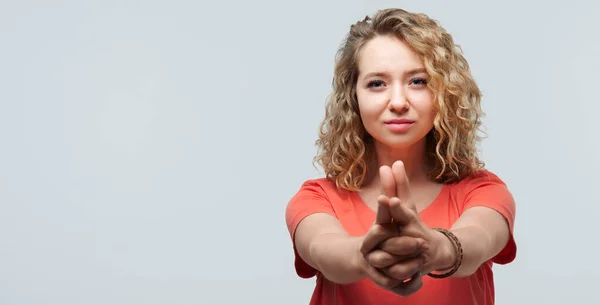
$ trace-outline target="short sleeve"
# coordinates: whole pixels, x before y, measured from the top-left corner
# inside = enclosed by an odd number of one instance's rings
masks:
[[[315,180],[309,180],[304,182],[297,193],[292,197],[287,206],[285,216],[288,229],[293,245],[295,266],[296,273],[303,278],[309,278],[316,275],[317,270],[310,266],[301,258],[296,249],[294,241],[295,232],[300,222],[306,217],[312,214],[319,213],[326,213],[335,217],[336,215],[330,201],[321,185]]]
[[[488,171],[484,171],[474,176],[466,179],[464,187],[465,193],[465,198],[463,211],[475,206],[483,206],[493,209],[502,215],[508,223],[510,235],[508,242],[501,252],[492,258],[492,262],[499,264],[507,264],[513,261],[516,257],[517,247],[514,238],[514,226],[516,210],[515,200],[504,182],[495,174]]]

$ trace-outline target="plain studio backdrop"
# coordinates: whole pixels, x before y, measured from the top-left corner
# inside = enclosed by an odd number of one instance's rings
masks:
[[[325,99],[330,90],[334,55],[350,25],[381,8],[400,7],[415,12],[423,12],[438,20],[462,47],[483,94],[487,138],[481,147],[487,167],[505,180],[517,200],[516,238],[519,247],[516,262],[506,266],[495,266],[497,304],[600,304],[597,278],[600,151],[598,131],[600,53],[598,7],[593,1],[422,1],[100,1],[1,1],[0,11],[0,305],[161,304],[308,304],[315,279],[303,280],[294,275],[292,244],[285,225],[284,212],[287,202],[305,180],[323,175],[312,166],[318,125],[323,116]]]

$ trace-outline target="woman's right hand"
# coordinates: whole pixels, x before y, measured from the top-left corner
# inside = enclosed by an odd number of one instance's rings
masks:
[[[393,221],[389,207],[389,200],[396,195],[396,183],[391,168],[385,166],[380,169],[381,187],[382,194],[378,199],[378,208],[375,222],[363,239],[360,250],[362,257],[362,268],[364,273],[374,282],[378,285],[399,295],[407,296],[419,290],[422,286],[422,281],[420,271],[424,261],[419,254],[428,247],[424,239],[400,235],[401,224]]]
[[[380,203],[378,208],[377,217],[375,222],[362,240],[360,251],[362,255],[361,266],[363,271],[374,283],[383,288],[402,296],[407,296],[419,290],[422,286],[420,271],[423,264],[423,259],[419,255],[426,245],[424,240],[407,236],[400,236],[398,228],[398,223],[393,223],[391,219],[388,206]],[[384,202],[387,198],[379,198],[379,202]]]

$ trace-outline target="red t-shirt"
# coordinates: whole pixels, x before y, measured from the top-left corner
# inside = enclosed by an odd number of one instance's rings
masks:
[[[351,284],[341,285],[327,280],[323,275],[303,261],[294,248],[295,258],[295,270],[300,277],[305,278],[317,277],[315,289],[310,302],[311,305],[327,305],[331,304],[348,305],[388,304],[401,305],[405,304],[434,305],[494,305],[494,287],[492,263],[507,264],[515,259],[517,249],[513,236],[515,213],[515,203],[513,197],[502,180],[488,170],[453,184],[446,184],[436,199],[420,213],[421,220],[430,227],[438,227],[450,229],[464,211],[473,206],[484,206],[494,209],[506,218],[510,231],[510,240],[502,251],[495,257],[484,264],[471,276],[459,278],[434,279],[427,276],[423,276],[423,287],[417,292],[407,297],[398,296],[378,286],[367,278]],[[358,193],[337,189],[334,183],[324,178],[306,181],[289,202],[286,211],[286,220],[292,241],[297,226],[305,217],[314,213],[326,213],[335,216],[351,236],[364,236],[375,220],[375,212],[364,203]]]

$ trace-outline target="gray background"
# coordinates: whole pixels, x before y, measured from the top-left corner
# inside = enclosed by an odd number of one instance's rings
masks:
[[[3,0],[0,11],[0,304],[307,304],[315,281],[295,277],[291,244],[284,222],[284,207],[304,180],[322,175],[311,166],[318,124],[323,116],[324,100],[330,89],[334,54],[350,24],[378,9],[394,6],[429,14],[450,31],[461,46],[484,93],[485,122],[489,136],[482,147],[488,167],[508,183],[518,202],[516,237],[520,249],[514,264],[496,267],[497,304],[599,304],[597,259],[598,187],[600,166],[597,118],[599,110],[598,79],[600,56],[598,5],[590,1],[493,1],[322,1],[12,1]]]

